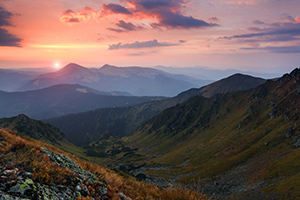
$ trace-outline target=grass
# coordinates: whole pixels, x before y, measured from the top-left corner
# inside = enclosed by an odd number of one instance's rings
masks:
[[[250,167],[247,174],[247,183],[252,184],[264,181],[274,182],[276,178],[291,177],[290,181],[299,184],[294,177],[299,173],[300,159],[300,151],[293,148],[292,139],[284,137],[287,131],[291,126],[295,135],[299,135],[298,114],[300,105],[299,97],[295,95],[296,91],[295,80],[291,79],[280,83],[270,82],[260,88],[245,92],[230,93],[210,104],[211,99],[197,101],[196,97],[182,104],[170,109],[148,122],[133,135],[127,139],[128,144],[134,145],[142,150],[138,151],[150,156],[145,161],[150,166],[154,164],[169,168],[169,170],[146,171],[146,174],[154,176],[156,175],[169,178],[187,174],[194,174],[177,179],[177,183],[184,184],[190,184],[195,180],[212,179],[217,176],[231,171],[240,166]],[[271,102],[276,103],[277,116],[271,118],[270,113],[274,111]],[[204,118],[209,119],[208,126],[197,126]],[[173,125],[174,131],[169,133],[167,128],[169,124]],[[177,166],[187,160],[190,160],[186,166]],[[185,126],[178,124],[176,118],[180,118]],[[287,187],[280,193],[288,192]],[[290,87],[292,92],[286,94]],[[171,113],[168,120],[167,112]],[[202,109],[200,104],[206,105]],[[288,185],[289,180],[283,182]],[[292,197],[298,194],[294,192]],[[277,194],[275,189],[272,193]],[[152,158],[152,154],[157,156]]]
[[[0,151],[5,152],[1,156],[0,154],[1,162],[10,161],[18,165],[28,164],[33,172],[33,179],[36,181],[42,182],[50,184],[63,183],[67,185],[70,184],[70,179],[74,178],[75,175],[67,169],[61,169],[57,164],[49,163],[47,156],[40,154],[40,148],[43,147],[52,151],[69,157],[84,169],[101,176],[107,183],[109,190],[122,192],[133,199],[144,200],[161,200],[165,199],[176,200],[184,200],[188,199],[193,200],[204,200],[208,199],[206,195],[200,194],[197,191],[183,188],[173,187],[163,189],[144,182],[137,182],[134,178],[122,175],[96,164],[91,163],[85,160],[80,159],[74,155],[63,151],[51,145],[26,137],[22,137],[15,132],[7,130],[0,129],[0,136],[5,139],[0,144]],[[112,193],[112,199],[119,199],[116,193]],[[86,197],[80,199],[90,199],[93,197]]]

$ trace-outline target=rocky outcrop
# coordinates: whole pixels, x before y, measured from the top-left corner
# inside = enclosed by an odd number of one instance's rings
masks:
[[[60,168],[69,170],[72,176],[66,176],[61,183],[62,184],[45,183],[45,181],[37,181],[36,175],[34,175],[31,169],[27,166],[14,166],[14,164],[9,162],[4,163],[0,163],[0,199],[3,200],[40,199],[53,199],[57,200],[64,199],[84,199],[88,197],[97,197],[94,199],[111,199],[112,195],[112,191],[106,186],[105,181],[94,174],[81,168],[73,160],[66,156],[56,153],[44,148],[41,148],[41,155],[47,155],[47,157],[51,163],[56,163]],[[131,199],[122,193],[118,193],[118,196],[122,199],[130,200]]]

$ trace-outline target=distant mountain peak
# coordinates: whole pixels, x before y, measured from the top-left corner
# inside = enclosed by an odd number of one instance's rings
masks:
[[[101,69],[105,69],[114,68],[119,68],[117,67],[112,65],[106,64],[102,66]]]
[[[63,72],[71,72],[81,70],[85,70],[86,68],[82,66],[75,63],[69,63],[69,64],[65,66],[65,67],[58,71]]]

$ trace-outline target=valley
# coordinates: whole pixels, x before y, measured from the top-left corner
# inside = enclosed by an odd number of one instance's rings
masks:
[[[300,200],[300,11],[300,0],[108,0],[0,0],[0,200]]]
[[[241,74],[236,74],[199,88],[195,88],[184,91],[173,97],[137,97],[129,95],[121,96],[115,92],[103,92],[85,86],[65,84],[37,90],[17,93],[31,93],[31,97],[44,96],[45,100],[36,100],[41,102],[54,101],[60,97],[66,101],[59,110],[78,101],[90,106],[94,105],[90,102],[101,102],[96,97],[104,96],[109,99],[107,103],[114,103],[113,97],[121,104],[102,108],[96,103],[93,108],[87,107],[85,112],[73,113],[65,115],[47,119],[40,121],[34,120],[22,114],[15,117],[0,119],[0,126],[9,130],[16,131],[23,136],[37,139],[73,154],[82,159],[105,166],[117,172],[143,182],[147,182],[162,188],[183,187],[205,194],[210,198],[223,199],[270,199],[274,198],[285,199],[300,196],[297,182],[299,161],[299,130],[298,122],[300,70],[296,69],[290,73],[276,79],[268,80]],[[83,98],[82,94],[89,95],[92,101]],[[77,104],[76,107],[81,108],[83,104]],[[41,91],[48,95],[40,95]],[[132,99],[133,105],[128,103]],[[48,109],[53,110],[54,106]]]

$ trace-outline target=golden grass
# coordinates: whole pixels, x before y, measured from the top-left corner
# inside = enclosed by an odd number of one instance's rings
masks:
[[[89,171],[95,174],[99,174],[103,178],[104,178],[110,191],[116,191],[121,192],[133,199],[142,200],[187,200],[185,199],[194,200],[204,200],[208,199],[206,195],[200,194],[197,191],[188,189],[174,187],[163,189],[148,183],[136,181],[133,177],[125,177],[99,165],[94,164],[81,159],[72,154],[63,151],[51,145],[26,137],[22,137],[15,132],[8,130],[0,129],[0,136],[4,138],[4,141],[0,142],[0,150],[12,160],[19,163],[24,163],[28,162],[30,155],[35,154],[42,147],[46,148],[54,152],[67,156],[75,161],[80,166],[84,169]],[[37,175],[37,179],[43,180],[50,179],[47,175],[41,176],[45,171],[45,174],[58,173],[61,179],[52,180],[53,184],[57,181],[62,181],[64,174],[70,175],[69,172],[64,169],[59,171],[60,170],[55,169],[55,164],[49,165],[54,169],[49,169],[49,167],[44,167],[49,163],[47,157],[41,157],[41,160],[36,161],[34,158],[31,165],[39,170],[45,170],[40,172],[42,173]],[[114,192],[112,195],[112,199],[120,199]],[[83,199],[90,199],[91,197],[80,198]],[[16,152],[21,154],[16,156]]]

